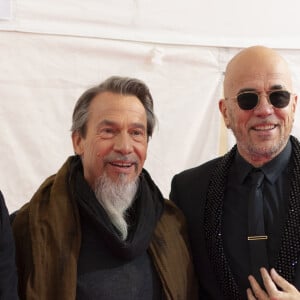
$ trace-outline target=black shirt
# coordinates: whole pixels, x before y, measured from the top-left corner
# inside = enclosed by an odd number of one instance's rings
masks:
[[[248,197],[250,190],[250,184],[248,176],[249,173],[254,167],[244,160],[238,152],[229,173],[224,202],[223,218],[222,220],[223,240],[225,253],[229,263],[232,272],[239,287],[242,297],[246,299],[246,289],[250,286],[247,278],[250,273],[250,268],[248,244],[247,238],[248,214],[247,210],[248,204]],[[292,149],[290,141],[281,153],[271,161],[264,165],[260,168],[263,172],[265,176],[263,183],[264,211],[265,228],[268,239],[267,243],[269,263],[270,267],[274,267],[276,262],[280,245],[282,230],[288,206],[288,197],[290,186],[288,167]]]
[[[129,260],[123,259],[114,255],[107,246],[105,241],[91,220],[80,211],[81,221],[82,239],[80,253],[78,261],[77,287],[76,296],[76,300],[115,300],[119,299],[126,300],[162,300],[162,288],[158,274],[147,251],[141,255]]]

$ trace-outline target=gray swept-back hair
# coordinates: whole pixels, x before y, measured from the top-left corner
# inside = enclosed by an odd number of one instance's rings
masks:
[[[107,79],[103,82],[96,86],[90,88],[83,93],[78,100],[73,111],[71,133],[79,132],[82,137],[85,137],[86,133],[86,127],[88,119],[89,113],[89,107],[91,102],[95,97],[101,93],[106,92],[110,92],[123,95],[131,95],[135,96],[140,100],[144,107],[146,112],[147,120],[147,134],[148,138],[151,137],[156,123],[156,118],[154,113],[152,96],[149,89],[146,84],[142,81],[138,79],[133,78],[116,76],[112,76]]]

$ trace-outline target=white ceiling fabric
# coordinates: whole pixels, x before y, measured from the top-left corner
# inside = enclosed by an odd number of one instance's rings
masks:
[[[29,199],[45,178],[56,172],[69,155],[73,154],[70,134],[71,116],[76,100],[88,88],[112,75],[132,76],[144,80],[151,89],[159,124],[150,142],[146,167],[167,198],[172,176],[183,169],[195,166],[218,155],[234,143],[232,136],[221,139],[222,123],[218,109],[218,101],[222,95],[223,73],[227,62],[241,47],[260,44],[278,48],[291,64],[297,92],[300,85],[300,41],[298,34],[300,26],[295,6],[286,8],[281,18],[282,2],[272,1],[209,1],[133,1],[121,0],[99,1],[91,0],[83,1],[71,0],[51,1],[17,0],[12,2],[12,19],[0,21],[0,116],[1,120],[0,175],[0,188],[4,194],[9,211],[16,210]],[[300,136],[300,118],[297,110],[294,134]]]
[[[161,1],[155,0],[90,0],[86,1],[76,0],[39,0],[13,0],[12,5],[13,16],[11,22],[0,24],[1,29],[38,33],[81,36],[87,37],[172,44],[211,46],[243,47],[252,44],[258,44],[263,43],[275,48],[300,49],[299,33],[300,27],[299,9],[300,3],[296,0],[288,0],[283,2],[278,0],[253,0],[249,1],[233,0],[226,1],[216,0],[205,1],[197,0],[165,0]]]

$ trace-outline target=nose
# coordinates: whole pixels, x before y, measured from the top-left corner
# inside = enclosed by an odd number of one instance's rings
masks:
[[[271,103],[269,101],[268,96],[269,95],[261,93],[259,97],[259,102],[257,106],[255,107],[254,111],[256,115],[261,116],[267,116],[273,113],[274,111],[274,109]]]
[[[131,153],[133,151],[133,147],[131,138],[129,134],[127,133],[121,133],[116,136],[114,146],[114,151],[115,151],[124,155]]]

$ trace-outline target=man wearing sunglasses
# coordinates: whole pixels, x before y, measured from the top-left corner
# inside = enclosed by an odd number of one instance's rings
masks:
[[[236,139],[236,145],[225,155],[210,161],[198,167],[183,172],[173,177],[170,197],[182,210],[187,218],[193,256],[200,287],[201,299],[217,300],[222,299],[277,299],[300,299],[300,263],[298,264],[300,249],[300,142],[291,134],[297,101],[297,97],[293,90],[291,76],[287,63],[278,53],[271,49],[259,45],[242,50],[227,65],[224,81],[224,98],[219,101],[219,108],[227,128],[231,129]],[[252,187],[252,178],[258,175],[259,179]],[[253,229],[258,231],[253,234],[249,232]]]

